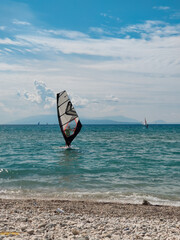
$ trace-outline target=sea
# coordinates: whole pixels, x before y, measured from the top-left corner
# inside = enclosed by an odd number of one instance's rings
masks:
[[[148,130],[142,125],[124,124],[126,125],[83,125],[81,131],[72,143],[71,148],[67,149],[62,135],[58,125],[0,125],[0,198],[12,199],[17,198],[59,199],[78,200],[89,200],[107,202],[133,203],[140,204],[145,199],[153,204],[180,206],[180,125],[149,125]]]

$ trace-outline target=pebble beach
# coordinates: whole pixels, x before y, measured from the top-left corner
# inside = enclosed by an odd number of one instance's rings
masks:
[[[34,240],[68,239],[87,240],[97,240],[102,239],[106,240],[110,239],[119,240],[132,240],[136,239],[151,240],[176,240],[180,239],[180,207],[152,205],[147,202],[147,204],[138,205],[128,204],[85,201],[51,200],[27,199],[0,199],[0,239],[7,240],[13,239]]]

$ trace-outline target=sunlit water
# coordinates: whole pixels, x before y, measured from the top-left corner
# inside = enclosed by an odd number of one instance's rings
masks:
[[[22,197],[31,198],[78,199],[86,199],[102,201],[109,201],[139,203],[145,198],[155,204],[180,205],[180,125],[150,125],[148,129],[140,125],[84,125],[81,132],[74,141],[71,149],[62,148],[65,144],[58,125],[51,125],[27,126],[0,126],[0,198],[18,198]]]

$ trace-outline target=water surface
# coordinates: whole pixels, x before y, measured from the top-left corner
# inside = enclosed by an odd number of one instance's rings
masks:
[[[180,125],[150,125],[148,129],[140,125],[84,125],[81,132],[74,141],[71,149],[62,148],[65,144],[58,125],[18,125],[14,126],[10,125],[0,125],[0,196],[6,198],[29,197],[69,199],[91,199],[103,201],[111,201],[139,203],[145,198],[150,201],[157,204],[180,205],[180,190],[179,186],[180,178]]]

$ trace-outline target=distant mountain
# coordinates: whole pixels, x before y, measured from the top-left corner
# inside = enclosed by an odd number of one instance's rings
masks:
[[[81,120],[82,124],[138,124],[138,122],[120,122],[107,119],[108,120],[104,119],[83,119]]]
[[[82,118],[81,119],[82,124],[125,124],[129,123],[133,124],[137,124],[141,123],[136,120],[122,116],[115,116],[113,117],[92,119],[88,119]],[[32,116],[20,119],[15,121],[9,122],[9,124],[39,124],[37,123],[44,124],[58,124],[58,120],[56,115],[40,115],[36,116]]]
[[[114,116],[108,117],[106,118],[114,121],[119,122],[123,123],[121,122],[125,123],[127,122],[128,123],[141,123],[135,119],[131,118],[130,118],[123,116],[119,115],[121,116]]]
[[[37,123],[44,124],[58,124],[58,120],[56,115],[40,115],[36,116],[32,116],[16,120],[16,121],[9,122],[9,124],[39,124]]]
[[[81,118],[82,125],[83,124],[143,124],[135,119],[129,118],[122,116],[111,116],[113,117],[108,117],[92,119]],[[42,115],[32,116],[16,120],[17,121],[11,121],[6,124],[35,124],[35,125],[39,123],[40,124],[58,124],[58,122],[57,115],[55,114],[53,115]],[[150,124],[180,124],[179,122],[168,122],[168,123],[163,120],[158,120],[150,122]]]
[[[129,118],[127,118],[123,116],[117,116],[113,117],[102,118],[92,119],[81,119],[82,123],[87,124],[139,124],[141,123],[137,121],[137,120]]]
[[[157,120],[150,123],[153,124],[166,124],[168,123],[163,120]]]

